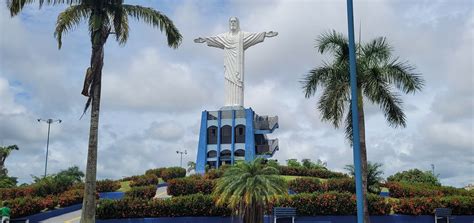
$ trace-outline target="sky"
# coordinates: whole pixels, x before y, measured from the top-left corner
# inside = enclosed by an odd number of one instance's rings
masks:
[[[331,61],[331,56],[319,54],[314,47],[317,37],[330,29],[347,34],[346,1],[315,0],[207,1],[162,0],[158,1],[124,1],[129,4],[138,4],[154,8],[167,15],[172,20],[183,36],[183,41],[178,49],[170,49],[163,34],[158,30],[130,19],[130,35],[126,46],[120,46],[111,36],[106,43],[105,52],[99,134],[98,163],[98,179],[115,179],[144,173],[147,169],[168,166],[178,166],[180,160],[176,150],[187,150],[182,162],[195,161],[196,157],[201,110],[218,110],[224,104],[223,50],[192,42],[194,38],[210,36],[228,31],[228,18],[237,15],[242,30],[252,32],[277,31],[278,35],[248,49],[245,56],[245,106],[250,107],[259,115],[279,116],[280,128],[270,136],[278,138],[280,150],[273,156],[281,163],[293,158],[325,161],[330,169],[344,172],[344,166],[352,163],[352,147],[344,137],[344,129],[336,129],[329,123],[321,121],[321,114],[316,108],[320,92],[308,100],[304,96],[300,82],[309,70]],[[400,94],[407,119],[407,128],[393,128],[388,125],[379,107],[366,102],[365,108],[368,161],[382,163],[385,178],[399,171],[411,169],[431,170],[431,163],[443,184],[461,187],[474,182],[474,59],[474,3],[469,0],[421,0],[417,1],[399,0],[392,1],[354,0],[355,35],[365,42],[383,35],[393,47],[393,55],[403,61],[408,61],[425,80],[425,88],[415,94]],[[47,124],[36,122],[38,118],[62,119],[62,123],[51,125],[48,166],[48,174],[76,165],[85,171],[89,125],[89,113],[80,119],[86,99],[80,94],[86,69],[89,65],[91,49],[86,23],[64,36],[62,49],[58,50],[53,34],[57,15],[67,6],[47,7],[29,6],[18,16],[11,18],[3,0],[0,7],[0,145],[16,144],[21,150],[12,152],[5,163],[10,175],[18,177],[21,183],[32,181],[32,176],[41,176],[44,172]]]

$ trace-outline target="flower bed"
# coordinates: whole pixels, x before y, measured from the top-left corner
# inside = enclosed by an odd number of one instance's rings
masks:
[[[343,173],[335,172],[323,169],[310,169],[303,167],[297,167],[279,166],[278,168],[280,172],[281,175],[300,176],[306,176],[322,178],[328,179],[329,178],[346,178],[349,176]]]
[[[409,198],[401,199],[397,202],[395,202],[393,208],[394,212],[398,214],[413,215],[433,215],[435,208],[446,207],[451,208],[453,215],[474,215],[474,197],[462,196],[451,196],[449,197],[439,197],[429,198],[425,197]]]
[[[125,198],[139,199],[143,199],[148,200],[154,197],[156,192],[156,186],[152,185],[148,185],[150,186],[132,187],[131,190],[126,192],[125,194]]]
[[[213,180],[204,179],[196,177],[192,178],[182,178],[169,180],[168,183],[167,191],[169,195],[174,196],[178,196],[194,194],[198,193],[207,194],[211,194],[213,189],[215,185],[215,181]]]
[[[290,181],[289,184],[289,189],[297,193],[305,193],[322,192],[333,191],[344,192],[348,192],[355,193],[355,183],[353,179],[349,178],[330,179],[326,182],[322,182],[315,178],[297,178]]]
[[[97,181],[96,186],[96,191],[100,193],[101,192],[112,192],[117,191],[121,187],[119,182],[117,181],[106,179],[105,180],[101,180]]]

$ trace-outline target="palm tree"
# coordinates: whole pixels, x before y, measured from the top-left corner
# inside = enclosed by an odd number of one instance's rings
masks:
[[[167,16],[156,10],[136,5],[123,4],[123,0],[38,0],[40,8],[43,4],[54,5],[65,4],[70,6],[59,14],[54,35],[58,43],[58,48],[61,48],[63,35],[77,27],[83,21],[88,21],[88,25],[92,50],[90,66],[87,70],[82,94],[88,98],[84,111],[84,113],[91,104],[91,116],[86,176],[85,192],[82,211],[81,222],[95,222],[95,192],[97,160],[97,147],[101,82],[104,54],[104,46],[110,34],[115,35],[115,40],[122,45],[126,43],[129,32],[128,17],[141,21],[158,28],[166,33],[168,46],[173,48],[177,48],[181,41],[182,37],[178,30]],[[12,17],[16,15],[22,10],[25,5],[34,3],[34,0],[7,0],[7,6],[9,9]]]
[[[196,163],[192,161],[190,161],[187,163],[188,169],[187,167],[187,172],[189,173],[194,170],[195,172],[196,167]]]
[[[367,190],[367,158],[365,136],[364,107],[364,98],[370,102],[379,105],[391,127],[406,127],[406,117],[402,108],[402,101],[398,93],[393,92],[394,88],[406,94],[418,92],[423,86],[423,80],[420,75],[414,72],[414,67],[406,62],[401,61],[392,55],[393,49],[386,41],[385,37],[379,37],[363,45],[359,44],[357,48],[357,80],[360,144],[362,169],[363,192],[366,199]],[[352,143],[352,123],[350,105],[349,54],[349,46],[347,38],[341,34],[333,31],[322,34],[317,40],[316,47],[321,54],[328,52],[334,57],[331,63],[323,62],[322,66],[312,69],[302,81],[305,97],[309,98],[314,95],[319,87],[323,88],[322,94],[318,102],[318,109],[322,115],[322,120],[330,122],[338,129],[342,123],[343,115],[347,111],[344,122],[346,138]],[[367,201],[365,198],[365,222],[369,222]]]
[[[383,176],[384,171],[380,168],[384,165],[380,163],[373,163],[369,161],[368,160],[367,171],[367,182],[368,186],[367,188],[369,192],[374,193],[380,193],[380,183],[383,179],[382,174]],[[346,165],[344,169],[345,169],[349,172],[351,176],[355,177],[355,172],[354,165],[350,164]]]
[[[0,176],[7,176],[8,172],[6,168],[4,166],[6,159],[9,155],[10,155],[11,151],[15,150],[19,150],[18,146],[16,145],[11,145],[9,146],[0,146]]]
[[[278,171],[276,168],[263,164],[261,157],[249,163],[243,162],[231,167],[225,172],[223,177],[219,178],[216,187],[212,193],[218,197],[216,204],[219,205],[227,204],[238,216],[242,217],[245,223],[263,223],[264,209],[270,201],[273,198],[277,195],[286,194],[287,190],[286,182],[278,175]]]

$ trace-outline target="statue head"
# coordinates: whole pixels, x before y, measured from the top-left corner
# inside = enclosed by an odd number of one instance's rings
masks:
[[[231,32],[236,32],[240,30],[239,21],[237,17],[231,17],[229,20],[229,27]]]

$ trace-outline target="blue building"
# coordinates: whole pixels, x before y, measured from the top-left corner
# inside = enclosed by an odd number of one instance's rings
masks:
[[[227,164],[231,165],[237,162],[251,161],[258,157],[271,158],[278,149],[278,139],[268,139],[267,135],[272,133],[278,127],[278,117],[260,116],[256,114],[251,108],[246,109],[234,107],[230,109],[223,109],[216,111],[202,111],[196,169],[196,173],[204,173],[207,168],[219,168],[222,164]]]

